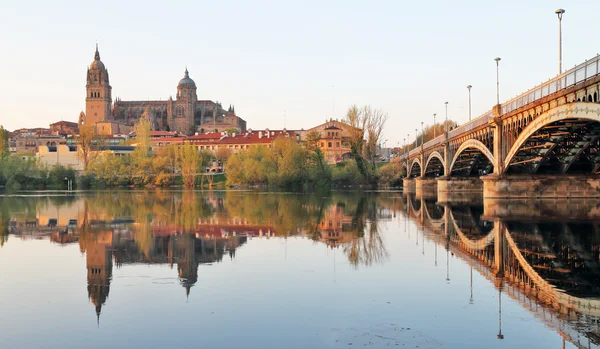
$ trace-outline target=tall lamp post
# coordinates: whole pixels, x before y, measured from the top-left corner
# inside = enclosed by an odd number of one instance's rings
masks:
[[[499,57],[494,58],[494,59],[496,63],[497,69],[496,68],[497,76],[497,105],[501,104],[499,102],[499,61],[502,59]]]
[[[418,129],[415,129],[415,139],[416,137],[415,144],[415,150],[418,146]]]
[[[469,123],[471,120],[471,91],[472,85],[468,85],[467,87],[468,91],[468,100],[469,104],[468,107],[469,119]]]
[[[436,113],[434,113],[433,116],[434,124],[433,122],[434,128],[434,138],[436,138]]]
[[[445,130],[447,134],[448,132],[448,117],[447,119],[448,113],[448,103],[450,103],[446,101],[445,104]]]
[[[423,127],[424,123],[423,121],[421,122],[422,128],[422,137],[421,146],[423,146],[424,142],[424,134]]]
[[[563,73],[562,72],[562,19],[563,15],[566,11],[560,8],[555,11],[556,15],[557,14],[559,22],[559,74]]]

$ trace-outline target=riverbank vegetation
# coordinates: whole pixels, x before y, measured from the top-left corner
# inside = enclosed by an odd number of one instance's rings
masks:
[[[319,132],[311,132],[304,137],[304,142],[300,143],[293,137],[277,137],[269,147],[255,146],[233,154],[230,149],[220,148],[214,153],[202,150],[191,144],[171,145],[152,150],[150,139],[150,122],[142,117],[136,125],[135,150],[130,154],[118,154],[94,151],[99,137],[95,135],[91,126],[81,125],[78,140],[79,157],[84,169],[77,177],[75,171],[59,166],[49,168],[40,164],[33,158],[9,156],[7,150],[1,159],[0,186],[17,189],[35,189],[66,188],[67,179],[78,179],[75,186],[81,189],[93,187],[146,186],[165,186],[182,185],[189,188],[226,182],[229,186],[257,186],[302,189],[357,186],[376,186],[381,176],[386,184],[394,182],[394,167],[378,169],[379,149],[384,126],[388,116],[384,111],[367,106],[361,107],[353,106],[348,109],[345,122],[349,127],[348,143],[350,150],[348,158],[335,164],[327,163],[325,150],[320,147],[321,136]],[[206,170],[210,167],[221,167],[227,175],[214,175]]]

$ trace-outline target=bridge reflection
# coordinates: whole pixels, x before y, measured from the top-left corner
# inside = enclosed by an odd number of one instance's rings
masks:
[[[567,341],[580,348],[600,348],[600,328],[598,323],[600,316],[600,220],[596,214],[597,203],[590,201],[535,201],[515,202],[515,208],[510,208],[512,201],[496,201],[486,200],[485,207],[482,201],[475,198],[468,200],[463,197],[457,202],[440,203],[435,196],[417,197],[413,194],[405,194],[403,203],[406,216],[418,225],[426,238],[445,247],[448,261],[450,253],[463,260],[497,287],[500,298],[503,293],[516,300],[561,335],[563,342]],[[499,303],[499,329],[498,338],[504,338],[501,329],[501,303]],[[447,281],[451,280],[447,263]],[[471,292],[470,302],[474,298]]]

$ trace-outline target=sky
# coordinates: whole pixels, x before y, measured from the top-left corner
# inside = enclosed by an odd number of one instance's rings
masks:
[[[496,70],[494,57],[500,56],[500,100],[507,100],[558,74],[558,20],[554,11],[559,8],[567,9],[563,19],[563,66],[565,70],[595,56],[600,50],[600,45],[594,45],[600,1],[521,1],[357,1],[353,0],[337,1],[144,1],[23,1],[3,0],[0,4],[0,123],[10,131],[22,127],[43,127],[60,120],[76,121],[85,104],[86,69],[93,60],[95,44],[99,44],[101,58],[108,69],[114,98],[125,100],[166,99],[176,94],[177,84],[187,67],[198,88],[198,98],[219,101],[226,108],[231,104],[251,129],[307,129],[330,119],[343,119],[349,105],[367,105],[384,110],[389,116],[382,139],[388,147],[402,144],[408,133],[414,141],[415,129],[433,122],[433,114],[437,112],[439,122],[445,115],[444,101],[448,101],[448,118],[464,124],[468,119],[468,84],[472,85],[472,116],[476,117],[491,109],[496,99]]]

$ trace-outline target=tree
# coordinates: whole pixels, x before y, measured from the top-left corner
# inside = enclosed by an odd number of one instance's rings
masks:
[[[178,166],[181,170],[182,178],[186,187],[190,188],[195,185],[195,179],[197,174],[201,173],[204,166],[208,161],[208,157],[206,153],[198,151],[197,147],[188,143],[177,148],[177,162]]]
[[[86,171],[90,162],[99,152],[94,152],[92,148],[96,145],[98,138],[94,125],[90,124],[86,122],[82,122],[79,127],[78,144],[78,154],[79,158],[83,161],[84,167],[84,171]],[[85,120],[85,115],[82,111],[80,114],[80,120]]]
[[[150,138],[151,126],[150,121],[143,117],[139,119],[139,120],[135,127],[137,148],[136,149],[139,156],[148,157],[150,154]]]
[[[238,134],[241,132],[236,128],[229,128],[224,131],[226,132],[228,136],[232,136],[234,134]]]
[[[4,129],[2,125],[0,125],[0,158],[6,157],[10,154],[9,147],[8,131]]]
[[[220,147],[216,150],[215,155],[216,158],[223,167],[224,165],[229,157],[230,157],[232,153],[230,149],[225,147]]]
[[[379,184],[386,186],[399,186],[401,182],[403,175],[404,170],[402,166],[402,162],[399,157],[394,157],[391,162],[385,165],[378,169],[378,180]]]
[[[388,118],[388,114],[380,109],[375,109],[367,105],[359,109],[355,104],[349,108],[346,118],[346,122],[351,126],[349,141],[352,155],[356,161],[359,171],[366,177],[368,181],[372,181],[372,179],[375,174],[377,154],[377,148],[383,134],[383,129]]]
[[[319,142],[321,138],[321,134],[317,131],[312,131],[307,134],[305,144],[308,154],[308,160],[311,167],[312,167],[313,177],[318,185],[327,185],[331,183],[332,171],[325,159],[324,153],[319,146]]]

